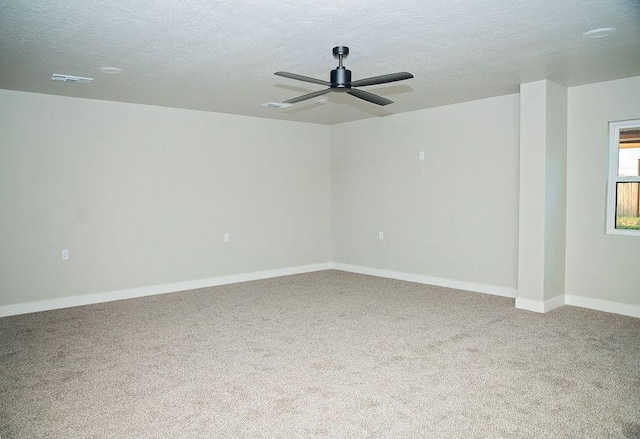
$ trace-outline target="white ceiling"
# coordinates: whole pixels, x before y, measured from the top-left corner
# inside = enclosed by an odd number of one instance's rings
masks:
[[[333,124],[518,92],[519,84],[546,78],[570,86],[640,75],[640,0],[278,0],[0,0],[0,88],[42,93],[185,108],[269,118],[327,124]],[[320,85],[295,81],[273,75],[277,71],[286,71],[326,80],[337,63],[330,52],[335,45],[348,45],[351,52],[344,65],[352,71],[353,80],[400,71],[412,72],[414,79],[364,88],[396,102],[383,108],[344,94],[333,93],[283,109],[263,108],[261,103],[278,102],[324,88]],[[95,78],[92,83],[84,85],[50,81],[53,73]],[[607,39],[583,39],[584,32],[601,27],[616,27],[618,32]],[[121,75],[107,75],[98,70],[107,65],[124,69]],[[332,104],[321,105],[316,102],[322,98],[331,98]]]

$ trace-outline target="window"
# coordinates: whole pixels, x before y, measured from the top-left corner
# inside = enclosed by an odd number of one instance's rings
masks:
[[[610,131],[609,172],[608,192],[607,201],[607,233],[640,236],[640,119],[628,121],[613,122],[609,124]]]

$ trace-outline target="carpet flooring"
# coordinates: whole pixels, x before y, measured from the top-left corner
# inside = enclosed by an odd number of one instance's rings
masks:
[[[515,309],[512,299],[331,270],[319,272],[4,318],[0,319],[0,438],[14,438],[640,438],[640,319],[565,306],[543,315]]]

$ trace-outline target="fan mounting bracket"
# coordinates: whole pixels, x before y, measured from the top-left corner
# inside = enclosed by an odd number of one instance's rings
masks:
[[[336,58],[342,57],[346,58],[349,54],[349,48],[346,46],[337,46],[333,48],[333,56]]]

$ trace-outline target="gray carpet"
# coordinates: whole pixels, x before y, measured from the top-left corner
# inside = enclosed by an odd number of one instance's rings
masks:
[[[327,271],[0,319],[0,437],[8,438],[384,438],[640,438],[640,319],[566,306],[543,315],[515,309],[511,299],[335,271]]]

